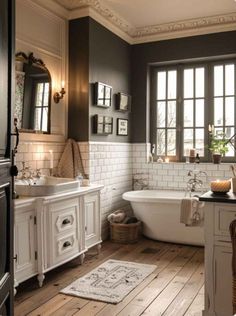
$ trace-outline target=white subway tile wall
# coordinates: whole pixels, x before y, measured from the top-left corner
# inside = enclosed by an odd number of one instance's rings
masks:
[[[104,188],[101,192],[102,238],[107,238],[109,230],[107,219],[107,216],[113,211],[121,208],[127,210],[131,209],[128,203],[122,199],[122,193],[132,190],[132,145],[125,143],[101,143],[89,142],[90,169],[89,173],[90,175],[90,183],[104,184]]]
[[[20,142],[16,156],[15,160],[19,171],[22,169],[22,162],[25,162],[25,166],[33,170],[40,169],[43,176],[44,175],[49,175],[50,165],[50,155],[49,150],[53,150],[53,165],[55,171],[64,148],[65,144],[63,143],[33,142]]]
[[[214,163],[201,163],[197,164],[183,163],[156,163],[158,162],[151,163],[146,160],[148,144],[133,144],[133,176],[140,179],[148,179],[148,189],[167,189],[182,190],[186,190],[187,186],[187,182],[190,178],[188,175],[188,171],[194,169],[203,171],[207,173],[207,176],[201,174],[200,178],[203,182],[204,189],[209,189],[210,181],[217,179],[228,179],[232,177],[232,174],[230,170],[230,163],[224,163],[217,165],[212,164]]]

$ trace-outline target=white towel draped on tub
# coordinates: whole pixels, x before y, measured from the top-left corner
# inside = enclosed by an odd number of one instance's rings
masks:
[[[180,222],[186,225],[187,226],[202,226],[203,224],[204,219],[204,215],[203,211],[204,203],[198,201],[200,200],[196,197],[192,197],[190,198],[183,198],[181,203],[180,218]]]

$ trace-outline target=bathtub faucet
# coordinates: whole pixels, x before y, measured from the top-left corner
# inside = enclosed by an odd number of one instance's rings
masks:
[[[187,192],[194,192],[199,191],[197,190],[203,191],[203,181],[197,177],[203,175],[207,177],[207,173],[203,171],[197,170],[189,170],[187,175],[190,176],[192,176],[193,177],[189,179],[187,183]]]
[[[143,174],[141,173],[137,173],[137,174],[133,176],[133,180],[132,187],[133,185],[133,190],[143,190],[148,189],[148,178],[143,178]]]

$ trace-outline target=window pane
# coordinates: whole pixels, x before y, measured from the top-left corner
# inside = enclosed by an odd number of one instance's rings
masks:
[[[35,108],[34,124],[34,129],[36,130],[40,130],[41,128],[41,108]]]
[[[233,136],[235,132],[234,131],[234,127],[226,127],[225,130],[225,135],[227,139],[228,139]],[[225,156],[230,157],[234,156],[235,152],[235,151],[232,145],[229,144],[228,147],[229,151],[225,154]]]
[[[214,69],[214,96],[223,96],[223,66],[215,66]]]
[[[158,72],[157,85],[157,100],[161,100],[166,99],[166,72]]]
[[[43,116],[42,125],[42,129],[43,131],[47,131],[48,127],[48,108],[43,108]]]
[[[184,129],[184,156],[188,156],[189,154],[189,150],[193,148],[193,129]]]
[[[223,98],[215,98],[214,101],[214,125],[218,126],[222,126],[223,124]]]
[[[174,71],[168,71],[168,99],[176,99],[176,81],[177,73],[174,69]]]
[[[169,101],[168,104],[168,110],[167,123],[167,127],[176,127],[176,102],[174,101]]]
[[[204,82],[205,84],[204,78],[205,80],[204,74],[204,70],[206,69],[202,68],[197,68],[195,71],[195,97],[204,97]]]
[[[42,106],[42,103],[43,99],[42,101],[43,93],[43,84],[41,83],[39,84],[37,84],[36,100],[35,104],[37,108],[38,107]]]
[[[234,97],[228,97],[226,98],[225,99],[225,125],[234,125]]]
[[[233,64],[231,65],[226,65],[225,68],[225,95],[233,95],[235,94],[234,89],[234,80],[235,82],[234,73],[234,66]]]
[[[195,145],[196,151],[200,156],[204,156],[204,129],[196,129],[195,136]]]
[[[165,129],[158,129],[157,132],[157,155],[165,155]]]
[[[223,128],[215,128],[215,134],[217,137],[218,135],[220,139],[221,138],[224,131],[223,132]]]
[[[46,83],[44,85],[44,95],[43,106],[48,106],[49,91],[49,85],[50,84]]]
[[[166,124],[166,115],[165,110],[166,112],[166,103],[164,102],[158,102],[157,105],[157,127],[164,127],[166,126],[165,122]]]
[[[204,99],[198,99],[197,101],[196,99],[195,108],[195,121],[196,127],[203,127],[204,125]]]
[[[185,100],[184,103],[184,127],[192,127],[193,125],[193,100]]]
[[[167,155],[173,156],[176,155],[176,130],[174,129],[168,129],[167,132]]]
[[[233,136],[234,132],[234,127],[226,127],[225,130],[225,137],[228,139]]]
[[[193,96],[193,69],[185,69],[184,72],[184,98],[192,98]]]

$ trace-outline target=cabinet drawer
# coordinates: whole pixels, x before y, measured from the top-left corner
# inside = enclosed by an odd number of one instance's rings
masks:
[[[73,233],[71,234],[66,235],[54,239],[53,251],[53,255],[51,264],[56,264],[65,260],[74,254],[77,254],[75,253],[79,252],[78,247],[78,240],[75,233]]]
[[[234,206],[224,206],[216,205],[215,208],[215,235],[230,236],[229,229],[230,224],[235,218],[236,220],[236,205]]]
[[[79,200],[77,199],[73,199],[73,200],[54,203],[49,206],[49,220],[53,236],[57,236],[55,235],[66,232],[71,232],[75,230],[77,225],[77,221],[79,204]]]

